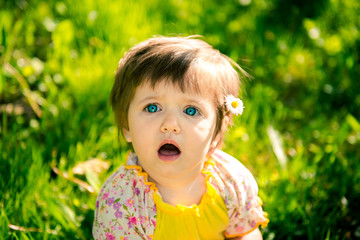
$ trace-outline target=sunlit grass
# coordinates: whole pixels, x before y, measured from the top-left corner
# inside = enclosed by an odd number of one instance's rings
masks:
[[[7,1],[0,3],[0,233],[0,239],[90,239],[96,194],[104,180],[122,163],[126,150],[126,144],[118,134],[107,99],[112,85],[113,75],[120,57],[132,45],[154,35],[179,35],[200,34],[207,41],[242,65],[254,78],[244,82],[242,97],[245,104],[244,114],[234,119],[233,126],[226,135],[224,149],[237,158],[251,170],[257,180],[265,210],[269,213],[270,223],[264,231],[264,239],[351,239],[360,237],[359,207],[360,195],[360,157],[359,88],[359,53],[357,44],[360,38],[358,17],[359,5],[356,1],[331,1],[327,4],[316,2],[310,10],[305,6],[292,6],[287,19],[281,19],[283,6],[275,1],[241,1],[221,4],[214,1],[112,1],[62,1],[53,3],[38,1]],[[292,20],[302,23],[294,30]]]

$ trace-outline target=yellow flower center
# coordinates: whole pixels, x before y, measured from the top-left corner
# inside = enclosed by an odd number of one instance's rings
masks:
[[[233,101],[231,104],[231,105],[233,108],[237,108],[238,106],[238,102],[237,101]]]

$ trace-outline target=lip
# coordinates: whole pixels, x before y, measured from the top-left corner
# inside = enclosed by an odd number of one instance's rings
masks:
[[[175,146],[179,149],[180,152],[178,154],[169,156],[160,154],[159,151],[157,152],[158,154],[159,159],[165,162],[171,162],[176,160],[180,157],[181,153],[181,150],[179,146],[176,141],[170,140],[166,140],[162,141],[158,148],[158,150],[164,145],[167,144],[171,144]]]

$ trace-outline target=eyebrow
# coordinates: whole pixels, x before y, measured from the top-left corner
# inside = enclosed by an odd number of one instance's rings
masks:
[[[201,98],[193,97],[185,97],[185,95],[182,99],[184,103],[185,102],[190,104],[194,104],[194,105],[199,107],[204,110],[208,111],[206,107],[206,104],[203,103],[203,101],[201,101]],[[146,102],[151,101],[159,101],[160,98],[161,100],[161,95],[157,94],[154,91],[154,94],[152,94],[144,98],[137,102],[138,105],[141,105]]]
[[[151,95],[149,96],[148,96],[144,98],[139,101],[138,100],[138,104],[140,104],[140,105],[145,102],[152,100],[157,100],[161,97],[158,95]]]

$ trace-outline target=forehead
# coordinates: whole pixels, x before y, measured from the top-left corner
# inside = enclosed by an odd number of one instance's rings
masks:
[[[149,84],[153,88],[157,87],[159,84],[163,87],[167,87],[171,86],[176,87],[183,93],[190,93],[196,95],[207,95],[218,96],[223,86],[221,81],[219,77],[220,73],[216,72],[215,67],[208,64],[202,62],[196,61],[191,64],[185,73],[180,76],[170,76],[164,75],[157,78],[150,76],[144,77],[140,84]]]
[[[135,95],[140,96],[150,95],[155,96],[159,96],[166,95],[170,92],[179,96],[185,96],[195,98],[206,98],[213,99],[210,92],[201,88],[200,85],[196,84],[188,83],[182,86],[175,82],[175,83],[166,79],[162,79],[153,84],[149,81],[144,82],[136,88]]]

